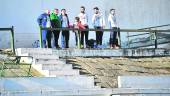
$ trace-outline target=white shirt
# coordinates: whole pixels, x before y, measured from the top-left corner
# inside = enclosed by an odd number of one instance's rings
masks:
[[[80,13],[78,16],[80,19],[82,25],[88,25],[88,18],[87,14],[83,13]]]
[[[117,24],[116,20],[116,16],[111,14],[109,14],[108,19],[108,20],[110,27],[118,27]]]
[[[100,14],[94,14],[92,18],[92,23],[94,27],[104,27],[105,25],[105,21],[103,15],[99,13]]]

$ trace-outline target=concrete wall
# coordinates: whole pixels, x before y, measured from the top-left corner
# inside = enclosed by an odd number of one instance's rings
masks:
[[[64,0],[47,0],[1,0],[0,3],[0,13],[3,15],[0,15],[0,27],[8,27],[14,25],[15,27],[15,37],[16,47],[32,47],[31,44],[36,40],[38,40],[38,36],[39,28],[38,28],[36,20],[39,14],[41,14],[43,10],[48,8],[51,9],[56,8],[56,7],[60,9],[65,7],[68,11],[69,17],[70,17],[70,21],[73,22],[73,18],[79,13],[79,7],[82,5],[86,6],[87,12],[89,15],[89,24],[91,27],[91,19],[93,11],[92,8],[95,6],[99,6],[99,8],[103,11],[102,13],[106,16],[106,20],[107,20],[108,10],[111,8],[115,8],[117,11],[117,17],[119,24],[120,28],[139,28],[158,25],[170,23],[170,11],[167,10],[170,9],[170,1],[168,0],[70,0],[72,1]],[[0,34],[0,48],[5,48],[9,47],[10,43],[9,38],[10,34],[2,32]],[[70,42],[73,47],[74,44],[74,34],[72,33],[71,35]],[[109,40],[108,35],[108,33],[104,33],[104,42],[106,42]],[[122,41],[126,41],[126,33],[122,33]],[[91,32],[89,37],[91,38],[95,38],[95,33]],[[74,5],[73,7],[73,3],[75,3]]]
[[[104,8],[103,1],[103,0],[97,1],[99,0],[70,0],[72,1],[64,0],[1,0],[0,3],[0,14],[1,12],[0,19],[0,27],[6,27],[15,26],[15,37],[16,47],[32,47],[32,44],[34,41],[39,39],[39,35],[38,34],[39,32],[39,28],[37,22],[37,18],[45,9],[49,9],[54,10],[52,9],[57,8],[61,9],[64,8],[68,10],[69,17],[71,22],[75,21],[74,20],[74,17],[78,15],[80,10],[80,6],[84,5],[87,9],[87,13],[91,13],[89,15],[89,24],[91,24],[91,21],[93,10],[92,10],[94,6],[99,6],[99,8]],[[9,41],[10,36],[9,33],[0,32],[0,48],[9,48],[10,46],[10,39]],[[75,35],[71,32],[72,38],[70,38],[70,42],[72,42],[75,40],[73,36]]]
[[[106,13],[108,14],[109,9],[111,8],[115,8],[117,12],[117,19],[121,28],[138,28],[136,29],[143,28],[153,26],[168,24],[170,24],[170,11],[168,11],[170,8],[170,0],[105,0],[105,2],[107,6],[105,6],[107,10]],[[123,39],[127,41],[128,40],[124,37],[128,34],[126,33],[122,33]],[[136,33],[132,33],[130,34],[134,34]]]

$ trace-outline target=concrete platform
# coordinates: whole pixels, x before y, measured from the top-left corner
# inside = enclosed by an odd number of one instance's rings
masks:
[[[152,89],[156,88],[160,88],[158,89],[164,88],[162,89],[169,88],[170,90],[170,76],[119,76],[118,79],[118,87],[121,88],[151,88],[149,89],[154,88]]]
[[[65,56],[72,57],[78,56],[83,57],[89,57],[93,56],[98,57],[98,56],[107,57],[117,57],[128,56],[133,57],[150,56],[170,56],[170,49],[156,49],[152,48],[138,49],[69,49],[65,50],[59,49],[58,50],[54,49],[49,49],[33,48],[18,48],[17,50],[16,48],[16,53],[19,57],[20,55],[22,56],[28,53],[30,54],[45,55],[56,55],[60,57],[67,57]]]
[[[110,96],[110,95],[112,91],[111,89],[83,89],[85,90],[81,89],[77,89],[79,90],[57,90],[47,91],[49,90],[43,91],[11,91],[13,92],[9,91],[5,91],[1,93],[1,96]]]
[[[17,48],[16,51],[16,55],[21,56],[25,55],[26,54],[36,54],[47,55],[51,55],[52,53],[52,49],[44,48]]]

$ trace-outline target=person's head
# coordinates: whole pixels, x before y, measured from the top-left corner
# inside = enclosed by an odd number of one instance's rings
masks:
[[[62,9],[61,12],[62,15],[66,15],[66,9]]]
[[[98,7],[94,7],[93,9],[95,14],[98,14],[99,12],[99,8]]]
[[[59,14],[59,9],[54,9],[54,13],[57,14]]]
[[[46,14],[50,14],[50,10],[46,9],[45,12]]]
[[[80,20],[80,18],[79,17],[75,17],[75,22],[79,22]]]
[[[115,15],[115,9],[110,9],[110,13],[113,15]]]
[[[85,8],[86,7],[82,6],[80,8],[81,13],[85,13]]]

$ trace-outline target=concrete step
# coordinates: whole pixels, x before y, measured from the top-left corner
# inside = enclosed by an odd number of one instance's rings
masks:
[[[22,91],[27,90],[31,91],[44,90],[68,90],[68,89],[72,90],[76,89],[80,89],[97,88],[94,85],[94,77],[90,76],[59,76],[57,77],[32,77],[28,78],[30,77],[8,78],[1,78],[0,81],[1,82],[0,85],[1,88],[0,89],[3,90],[13,91],[18,90]]]
[[[2,91],[1,94],[3,96],[120,96],[118,95],[110,95],[112,94],[112,90],[110,89],[98,89],[95,88],[91,89],[78,89],[74,90],[76,89],[68,90],[50,90],[34,91],[8,91],[10,92],[6,91]],[[167,94],[166,96],[168,96]]]
[[[80,75],[80,74],[79,70],[75,70],[71,69],[73,70],[50,70],[49,72],[49,76],[76,76]]]
[[[59,56],[55,55],[39,55],[36,54],[32,55],[28,55],[31,56],[35,59],[45,59],[54,60],[58,60],[59,58]]]
[[[51,55],[52,54],[52,50],[54,49],[42,48],[17,48],[16,51],[16,55],[18,56],[22,56],[26,54],[30,54],[28,53],[33,54],[40,54],[43,55],[41,54],[47,55]]]
[[[42,64],[42,70],[65,70],[72,69],[73,68],[72,64]]]
[[[33,64],[66,64],[66,60],[58,59],[60,60],[56,60],[42,59],[36,59]]]
[[[118,79],[118,87],[121,88],[170,88],[170,76],[119,76]]]
[[[79,75],[79,70],[73,70],[71,67],[73,66],[70,64],[32,64],[32,67],[42,74],[43,75],[47,77],[53,77],[60,76],[64,75],[62,76],[67,75],[65,76],[70,75]]]

